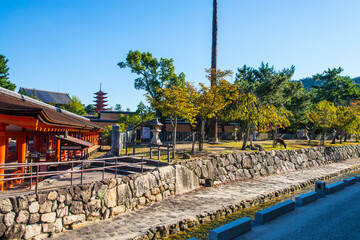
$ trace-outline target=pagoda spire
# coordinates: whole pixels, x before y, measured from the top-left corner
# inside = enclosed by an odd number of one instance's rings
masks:
[[[96,99],[93,101],[97,104],[95,104],[96,108],[95,110],[98,114],[101,111],[107,110],[106,109],[105,107],[107,106],[106,101],[107,103],[107,93],[103,92],[101,89],[101,82],[100,84],[100,90],[97,92],[93,94],[95,94],[94,98]]]

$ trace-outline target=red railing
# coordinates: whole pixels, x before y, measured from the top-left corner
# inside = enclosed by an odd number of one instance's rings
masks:
[[[144,163],[150,162],[160,165],[161,162],[153,160],[145,159],[145,162],[144,161],[144,155],[140,155],[136,156],[125,156],[105,158],[88,160],[83,160],[60,162],[48,162],[26,163],[14,163],[0,164],[0,169],[3,169],[4,171],[16,168],[21,168],[25,169],[25,172],[21,172],[17,171],[13,173],[4,174],[0,174],[0,182],[2,185],[6,185],[6,182],[21,182],[26,180],[24,179],[30,179],[29,187],[30,191],[35,183],[36,194],[38,191],[38,184],[43,178],[54,176],[66,174],[71,174],[71,185],[73,185],[73,174],[80,174],[81,176],[80,183],[83,184],[84,172],[98,171],[102,171],[102,180],[105,178],[105,169],[114,169],[115,177],[117,179],[117,171],[119,167],[123,167],[140,166],[141,173],[143,173]],[[69,166],[68,170],[48,171],[46,170],[50,167],[58,167],[62,165]],[[101,167],[96,166],[91,168],[86,169],[84,167],[94,163],[102,163]],[[121,159],[131,159],[136,161],[134,162],[121,162]],[[80,169],[74,169],[74,166],[80,166]],[[71,171],[70,169],[71,164]]]

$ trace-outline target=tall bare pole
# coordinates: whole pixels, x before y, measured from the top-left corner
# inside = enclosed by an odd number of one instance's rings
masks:
[[[211,57],[212,55],[211,62],[211,87],[215,87],[217,83],[216,75],[217,65],[217,31],[218,27],[217,16],[217,0],[213,0],[213,11],[212,32],[212,52]],[[209,137],[211,142],[217,142],[218,138],[217,139],[218,131],[217,118],[215,115],[210,121],[210,126]]]

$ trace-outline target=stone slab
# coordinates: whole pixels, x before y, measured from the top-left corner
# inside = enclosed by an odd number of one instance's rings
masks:
[[[281,203],[275,205],[271,207],[265,209],[261,211],[255,213],[255,223],[261,225],[274,219],[289,212],[294,210],[295,208],[295,202],[292,200],[288,200]]]
[[[243,217],[245,218],[242,218],[222,226],[212,230],[209,233],[209,240],[230,240],[243,234],[249,231],[251,231],[252,220],[248,217]]]
[[[307,204],[317,200],[319,198],[319,194],[316,192],[310,192],[299,196],[295,198],[295,202],[296,206],[303,206]]]

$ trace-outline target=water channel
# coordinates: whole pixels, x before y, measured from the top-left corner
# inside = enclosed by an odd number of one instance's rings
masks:
[[[228,215],[194,227],[175,235],[172,235],[164,239],[168,240],[173,239],[179,239],[179,240],[192,238],[196,238],[199,240],[208,240],[208,234],[210,230],[214,229],[231,222],[243,217],[249,217],[253,219],[256,212],[260,211],[264,209],[272,206],[281,202],[292,199],[293,201],[298,196],[311,191],[314,191],[314,187],[313,185],[295,192],[281,196],[263,203],[240,210]],[[360,170],[354,170],[356,171],[349,172],[340,176],[337,176],[327,180],[324,180],[328,185],[360,174]]]

